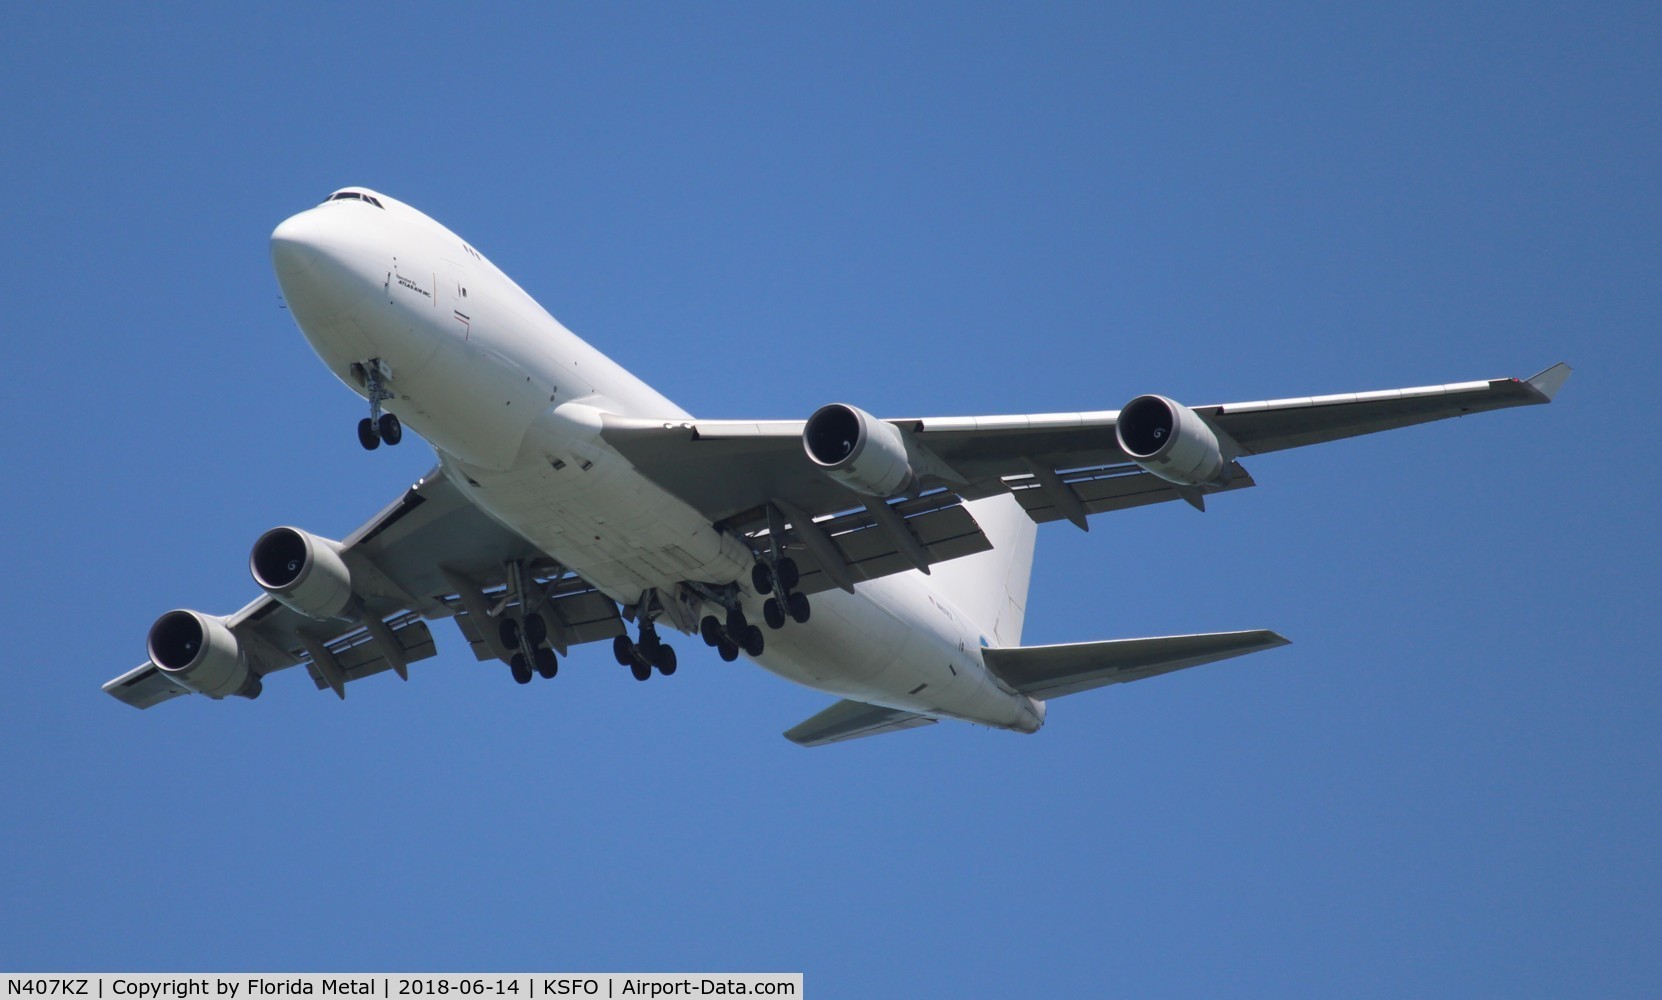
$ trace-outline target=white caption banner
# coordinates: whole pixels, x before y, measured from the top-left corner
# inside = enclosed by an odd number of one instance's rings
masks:
[[[386,1000],[538,1000],[571,997],[640,998],[741,996],[800,997],[804,994],[802,973],[470,973],[280,974],[104,973],[83,975],[56,973],[4,973],[0,1000],[80,997],[103,1000],[266,1000],[288,997],[362,997]]]

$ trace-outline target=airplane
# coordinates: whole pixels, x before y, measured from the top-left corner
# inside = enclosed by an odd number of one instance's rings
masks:
[[[270,673],[303,664],[317,688],[345,698],[347,685],[389,670],[408,681],[409,665],[438,654],[428,621],[451,618],[479,661],[501,661],[519,684],[554,677],[574,646],[610,641],[615,661],[640,681],[676,673],[678,654],[663,632],[696,636],[730,663],[742,654],[773,673],[841,699],[783,734],[808,747],[956,720],[1027,734],[1042,728],[1047,700],[1281,646],[1289,641],[1270,629],[1031,646],[1020,645],[1038,524],[1065,520],[1088,532],[1092,515],[1180,499],[1204,511],[1207,497],[1255,485],[1241,458],[1482,411],[1550,402],[1571,373],[1563,363],[1535,375],[1381,391],[1191,407],[1157,394],[1138,395],[1116,411],[882,420],[849,403],[828,403],[803,419],[711,420],[695,418],[563,326],[473,246],[421,211],[367,187],[346,187],[276,226],[269,247],[282,294],[301,332],[328,369],[369,404],[356,432],[364,449],[399,445],[406,423],[434,448],[438,465],[343,541],[280,525],[255,540],[248,567],[262,594],[229,617],[172,609],[148,630],[147,662],[102,686],[113,697],[142,709],[185,694],[255,699]]]

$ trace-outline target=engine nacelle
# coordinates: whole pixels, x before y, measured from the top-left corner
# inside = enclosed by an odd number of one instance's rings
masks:
[[[340,543],[290,527],[278,527],[265,532],[255,543],[250,556],[250,571],[256,583],[275,599],[299,613],[315,619],[330,619],[338,616],[352,604],[354,595],[350,572],[339,553]]]
[[[252,698],[259,696],[262,685],[259,676],[253,673],[241,653],[238,641],[222,618],[207,616],[195,611],[180,609],[163,614],[151,627],[147,642],[149,657],[167,676],[190,690],[218,699],[233,695]]]
[[[904,492],[915,484],[917,478],[911,466],[905,439],[899,428],[851,405],[836,403],[821,407],[806,422],[803,437],[804,448],[809,458],[833,478],[859,493],[890,498]]]
[[[1131,400],[1118,414],[1115,433],[1120,448],[1138,465],[1161,479],[1184,486],[1220,484],[1226,479],[1231,458],[1225,455],[1223,444],[1210,426],[1195,412],[1168,398],[1156,395],[1144,395]]]

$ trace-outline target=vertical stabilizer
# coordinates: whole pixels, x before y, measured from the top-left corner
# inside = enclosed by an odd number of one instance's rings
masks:
[[[1006,647],[1020,644],[1035,547],[1037,526],[1013,496],[1006,494],[964,503],[993,545],[992,550],[932,565],[928,582],[935,591],[948,600],[977,626],[988,645]]]

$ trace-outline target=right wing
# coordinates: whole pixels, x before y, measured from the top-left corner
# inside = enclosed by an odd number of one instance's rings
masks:
[[[1490,410],[1550,402],[1571,372],[1560,363],[1526,380],[1508,378],[1393,390],[1203,406],[1190,411],[1221,441],[1226,460],[1218,479],[1199,486],[1182,486],[1152,474],[1121,449],[1116,434],[1120,411],[877,420],[900,433],[919,479],[906,499],[865,496],[827,474],[804,453],[805,421],[661,420],[607,416],[602,435],[644,475],[719,524],[764,549],[782,537],[805,554],[804,590],[851,586],[858,581],[989,547],[960,502],[1011,493],[1035,522],[1066,519],[1085,529],[1090,515],[1179,499],[1204,509],[1204,496],[1255,485],[1237,458]]]
[[[502,643],[495,615],[521,600],[509,584],[517,566],[527,600],[548,624],[548,644],[562,652],[571,645],[611,638],[625,631],[616,605],[579,578],[548,562],[529,542],[484,514],[435,469],[341,543],[340,554],[349,568],[358,604],[346,618],[313,619],[264,594],[224,620],[251,681],[239,693],[257,696],[261,678],[273,671],[304,664],[318,689],[332,689],[344,699],[345,684],[391,669],[404,674],[408,664],[437,654],[426,619],[453,618],[479,660],[508,659],[514,651]],[[135,707],[146,708],[194,690],[150,661],[103,685],[105,692]]]

